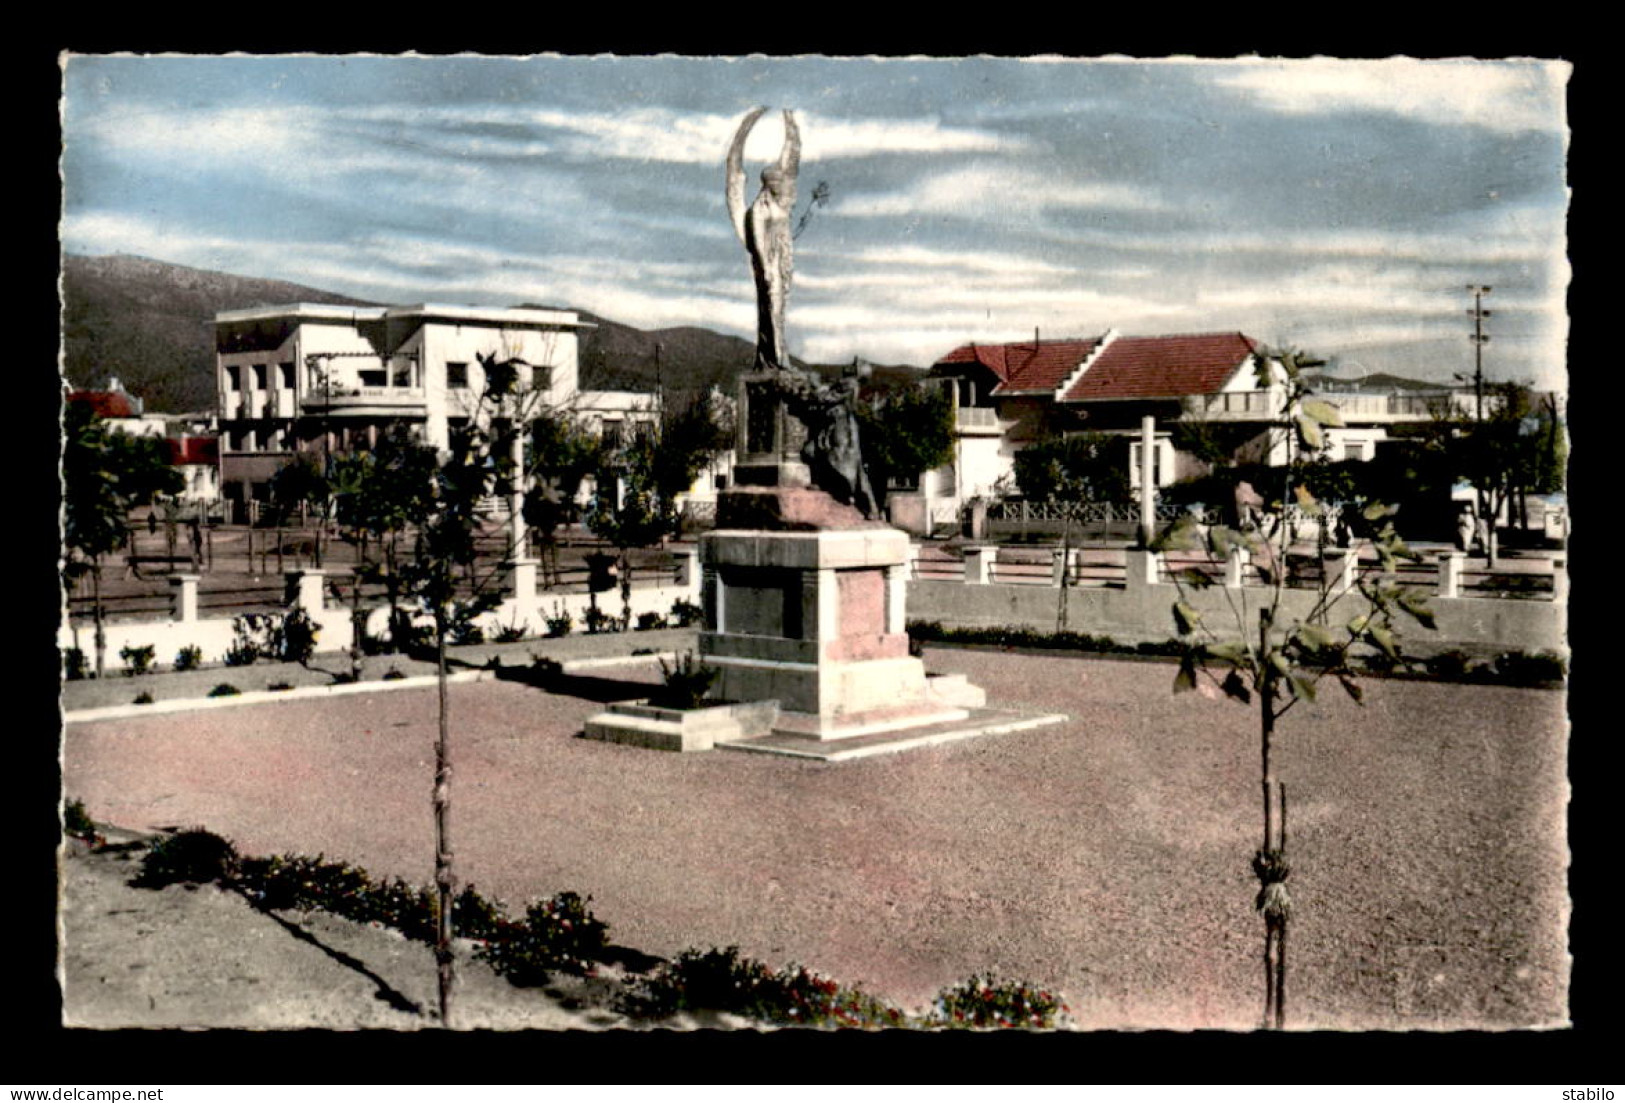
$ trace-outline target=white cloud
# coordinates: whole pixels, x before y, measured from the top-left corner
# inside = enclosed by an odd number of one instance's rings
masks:
[[[110,151],[199,160],[204,159],[243,159],[256,162],[275,161],[305,149],[308,136],[319,124],[324,113],[312,108],[229,107],[225,108],[174,110],[147,108],[117,111],[84,119],[68,130],[68,144],[93,143]]]
[[[485,104],[418,108],[377,107],[339,112],[342,117],[421,130],[425,127],[477,128],[492,125],[533,127],[539,132],[562,132],[562,137],[552,141],[516,135],[478,135],[483,150],[517,155],[554,149],[572,156],[719,166],[744,113],[728,114],[687,112],[669,108],[643,107],[617,111],[588,111]],[[1019,143],[997,132],[944,125],[937,119],[841,119],[797,111],[804,162],[878,155],[1001,151],[1015,148]],[[747,159],[757,162],[776,160],[783,140],[783,127],[777,112],[770,112],[754,126],[744,151]],[[473,138],[459,136],[435,140],[463,143]]]
[[[831,207],[844,215],[861,217],[947,214],[1004,221],[1012,215],[1029,216],[1057,209],[1155,212],[1169,209],[1153,187],[1057,177],[1057,173],[1007,164],[973,164],[919,178],[903,190],[833,199]]]
[[[1291,115],[1369,111],[1390,113],[1447,125],[1475,125],[1508,132],[1548,130],[1564,125],[1563,91],[1571,66],[1563,62],[1391,59],[1375,60],[1342,60],[1319,58],[1299,61],[1243,62],[1218,70],[1215,84],[1247,94],[1268,109]]]

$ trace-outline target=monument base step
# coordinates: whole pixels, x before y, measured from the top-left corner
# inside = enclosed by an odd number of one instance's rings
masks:
[[[715,749],[777,755],[828,762],[834,762],[899,752],[983,736],[1026,730],[1061,723],[1068,719],[1064,714],[1033,714],[1007,710],[982,708],[971,710],[961,719],[906,726],[833,740],[776,731],[770,734],[740,739],[715,741]]]
[[[824,741],[849,739],[876,733],[890,732],[933,724],[948,723],[966,719],[971,714],[964,708],[924,702],[830,716],[794,711],[781,711],[772,725],[770,734],[810,738]]]

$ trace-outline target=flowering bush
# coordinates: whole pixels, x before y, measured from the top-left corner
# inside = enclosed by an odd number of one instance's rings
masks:
[[[685,950],[661,972],[639,983],[622,1001],[621,1010],[635,1018],[664,1019],[682,1012],[722,1012],[780,1025],[872,1028],[905,1026],[906,1021],[902,1012],[856,988],[843,987],[834,981],[795,964],[777,972],[757,960],[741,956],[737,945],[720,950]]]
[[[655,612],[650,611],[639,614],[636,626],[638,631],[646,631],[660,629],[667,627],[666,618]]]
[[[89,670],[88,658],[80,648],[68,648],[63,653],[64,672],[66,680],[82,680],[87,677]]]
[[[547,636],[553,638],[559,638],[569,635],[574,625],[573,617],[561,607],[556,607],[555,616],[546,618]]]
[[[314,654],[319,630],[310,616],[302,609],[296,609],[283,617],[273,630],[273,651],[281,660],[303,664],[308,663]]]
[[[201,666],[202,652],[200,647],[193,645],[181,647],[177,652],[173,664],[173,669],[177,672],[196,670]]]
[[[524,924],[511,923],[486,915],[483,921],[489,924],[484,942],[474,954],[518,987],[545,985],[554,972],[584,973],[598,959],[607,943],[607,925],[593,916],[582,897],[572,892],[564,892],[530,906]]]
[[[66,835],[94,842],[98,837],[95,823],[88,815],[82,802],[77,800],[65,801],[62,815],[63,831]]]
[[[218,835],[200,828],[193,828],[160,838],[151,845],[143,859],[141,871],[131,883],[139,887],[159,888],[176,883],[204,884],[218,882],[230,883],[239,867],[239,857],[233,844]]]
[[[944,989],[937,998],[926,1025],[940,1027],[994,1029],[1002,1028],[1053,1029],[1059,1025],[1069,1010],[1056,994],[1017,982],[1001,982],[990,976],[974,976],[954,987]]]
[[[690,627],[696,625],[703,625],[704,615],[702,606],[682,599],[674,601],[669,618],[676,627]]]
[[[155,645],[148,645],[139,646],[129,645],[120,648],[120,656],[126,667],[125,672],[127,676],[137,676],[146,674],[153,664],[155,657]]]
[[[687,652],[669,666],[663,658],[659,660],[664,682],[662,689],[650,697],[651,703],[668,708],[685,710],[699,708],[720,675],[720,671],[699,662],[693,652]]]
[[[585,625],[588,633],[593,634],[615,631],[619,623],[618,618],[596,607],[589,607],[584,616]]]

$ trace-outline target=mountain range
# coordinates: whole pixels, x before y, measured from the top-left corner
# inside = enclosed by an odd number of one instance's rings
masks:
[[[175,413],[213,409],[216,395],[213,319],[216,312],[298,302],[361,306],[383,305],[285,281],[239,276],[129,255],[90,256],[64,255],[61,275],[63,371],[74,388],[102,389],[113,376],[131,393],[143,399],[148,410]],[[664,390],[670,395],[702,393],[717,385],[727,390],[755,359],[753,342],[691,325],[646,331],[585,311],[576,312],[595,327],[582,332],[579,356],[579,387],[584,390]],[[921,369],[900,365],[874,368],[880,378],[917,376]],[[839,370],[838,366],[796,363],[828,374]]]

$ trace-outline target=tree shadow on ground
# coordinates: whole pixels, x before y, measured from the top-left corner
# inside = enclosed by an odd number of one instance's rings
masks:
[[[270,911],[257,908],[255,910],[273,920],[295,939],[315,947],[336,962],[354,971],[375,985],[375,997],[395,1010],[421,1016],[424,1012],[420,1005],[395,989],[358,958],[327,945],[314,935],[295,924]],[[250,907],[254,905],[244,897]]]
[[[646,698],[658,690],[658,686],[645,681],[634,681],[590,675],[569,674],[556,667],[538,664],[526,667],[490,667],[497,680],[522,684],[554,694],[605,703]]]

